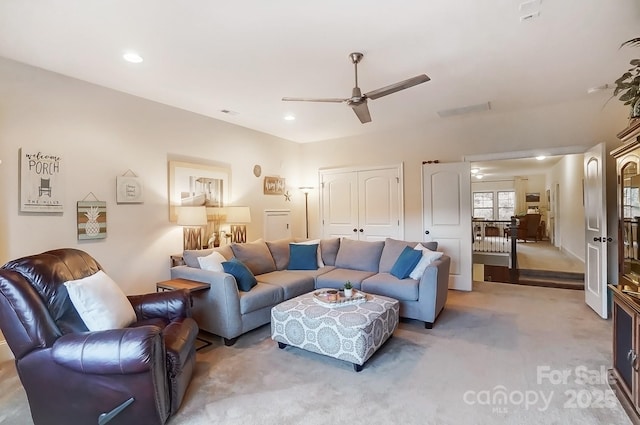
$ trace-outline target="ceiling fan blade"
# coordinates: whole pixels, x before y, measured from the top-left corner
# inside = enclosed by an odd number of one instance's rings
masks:
[[[351,107],[363,125],[365,123],[371,122],[371,118],[369,110],[366,101],[354,106]]]
[[[397,92],[411,87],[428,81],[431,79],[425,74],[420,75],[388,86],[366,93],[365,96],[370,99],[375,99]]]
[[[283,96],[282,101],[296,101],[317,102],[342,103],[346,101],[346,99],[334,98],[300,98],[288,97],[284,97]]]

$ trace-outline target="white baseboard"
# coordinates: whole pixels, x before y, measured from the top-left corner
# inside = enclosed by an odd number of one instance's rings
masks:
[[[4,340],[0,340],[0,362],[2,362],[14,359],[14,357],[6,341]]]

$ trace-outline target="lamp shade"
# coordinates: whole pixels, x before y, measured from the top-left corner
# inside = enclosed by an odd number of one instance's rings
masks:
[[[251,222],[250,208],[246,206],[230,206],[226,208],[226,222],[234,224],[249,223]]]
[[[198,206],[196,207],[180,207],[178,213],[177,224],[184,226],[202,226],[207,224],[207,214],[205,206]]]

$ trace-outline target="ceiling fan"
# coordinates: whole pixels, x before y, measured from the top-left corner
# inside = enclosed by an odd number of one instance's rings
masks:
[[[368,99],[374,100],[431,80],[425,73],[412,78],[393,84],[362,94],[361,90],[358,86],[358,78],[357,65],[362,60],[364,55],[358,52],[353,52],[349,56],[355,68],[355,86],[352,90],[352,96],[346,99],[338,98],[306,98],[284,97],[281,100],[286,101],[329,102],[334,103],[345,103],[352,108],[362,124],[371,122],[371,116],[367,104]]]

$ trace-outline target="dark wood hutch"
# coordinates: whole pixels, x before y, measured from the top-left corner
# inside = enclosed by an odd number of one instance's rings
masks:
[[[640,425],[640,233],[639,229],[640,219],[640,120],[637,120],[617,135],[624,144],[612,152],[617,164],[618,209],[619,273],[618,285],[609,285],[612,294],[613,310],[613,367],[611,371],[611,384],[618,398],[634,424]]]

